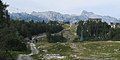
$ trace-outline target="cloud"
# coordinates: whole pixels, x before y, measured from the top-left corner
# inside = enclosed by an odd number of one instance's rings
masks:
[[[16,10],[17,11],[29,12],[34,11],[48,11],[50,10],[59,12],[68,13],[75,14],[73,13],[78,14],[79,14],[80,10],[83,10],[94,11],[92,12],[96,11],[94,12],[99,13],[103,12],[103,14],[110,13],[112,14],[116,16],[120,15],[116,12],[119,12],[120,8],[119,7],[120,0],[3,0],[3,1],[8,3],[10,6],[8,9],[13,12]],[[112,12],[114,11],[114,13],[111,13]]]

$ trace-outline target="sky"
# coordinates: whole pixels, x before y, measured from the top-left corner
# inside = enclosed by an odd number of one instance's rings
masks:
[[[65,14],[73,14],[80,15],[83,10],[85,10],[89,12],[93,12],[100,15],[108,15],[113,17],[120,18],[120,11],[119,13],[120,9],[120,0],[2,0],[3,2],[10,5],[7,9],[11,12],[25,12],[30,13],[34,11],[39,12],[50,11],[54,11],[59,12]]]

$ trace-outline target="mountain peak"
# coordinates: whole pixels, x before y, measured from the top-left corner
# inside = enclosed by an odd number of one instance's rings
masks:
[[[84,10],[83,9],[82,13],[88,13],[88,11]]]
[[[95,14],[92,12],[90,12],[83,10],[81,14],[82,15],[76,16],[76,15],[62,14],[61,13],[52,11],[38,12],[33,11],[31,14],[21,13],[15,13],[17,14],[13,13],[15,14],[12,13],[10,14],[13,19],[21,17],[20,18],[24,20],[26,19],[27,20],[37,20],[35,21],[39,20],[37,21],[41,20],[39,21],[45,20],[46,21],[50,20],[59,21],[65,21],[76,22],[77,21],[78,22],[80,20],[85,20],[85,21],[89,19],[87,18],[101,18],[102,20],[103,21],[109,23],[112,21],[113,22],[115,22],[120,23],[120,21],[116,18],[108,16],[104,16]]]
[[[89,12],[85,10],[83,10],[81,14],[82,15],[93,15],[94,13],[93,12]]]

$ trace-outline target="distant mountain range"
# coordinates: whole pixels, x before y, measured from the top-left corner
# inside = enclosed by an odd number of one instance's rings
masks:
[[[120,20],[116,18],[108,16],[103,16],[96,14],[92,12],[88,12],[84,10],[85,11],[81,11],[83,12],[79,15],[76,15],[62,14],[58,12],[51,11],[41,12],[33,12],[29,14],[27,13],[22,13],[24,12],[20,13],[10,13],[10,17],[13,19],[18,19],[25,20],[29,21],[28,20],[40,21],[44,21],[42,20],[47,21],[51,20],[54,21],[64,21],[65,22],[70,21],[72,23],[79,22],[77,21],[84,20],[88,20],[88,18],[101,18],[103,22],[107,22],[108,23],[112,22],[116,23],[120,23]]]

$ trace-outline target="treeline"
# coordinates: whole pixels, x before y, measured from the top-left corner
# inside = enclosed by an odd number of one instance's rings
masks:
[[[86,21],[80,21],[78,24],[77,30],[77,34],[79,37],[79,39],[84,40],[89,40],[87,41],[96,40],[94,41],[98,40],[96,41],[109,40],[120,40],[120,28],[110,28],[112,27],[105,22],[100,21],[102,20],[97,21],[99,20],[93,21],[95,20],[88,20]]]
[[[62,24],[60,24],[56,21],[51,21],[47,22],[47,23],[43,21],[44,22],[34,22],[33,20],[28,22],[26,22],[23,20],[12,20],[11,23],[11,27],[15,29],[17,30],[15,31],[19,31],[17,32],[25,38],[26,37],[31,37],[31,36],[40,34],[49,32],[52,33],[56,33],[64,29],[63,28],[61,25]]]
[[[60,24],[56,21],[50,21],[47,23],[43,22],[45,21],[41,22],[37,22],[31,21],[27,22],[23,20],[8,20],[10,21],[6,21],[8,22],[6,23],[2,21],[2,23],[3,23],[7,26],[2,25],[5,27],[0,28],[0,45],[1,43],[0,48],[0,50],[5,51],[26,51],[28,50],[26,46],[26,42],[27,43],[24,39],[24,38],[29,37],[31,39],[33,35],[36,35],[44,33],[52,33],[50,34],[61,32],[59,31],[63,30],[63,27],[60,25],[62,24]],[[8,23],[10,24],[7,24]]]

